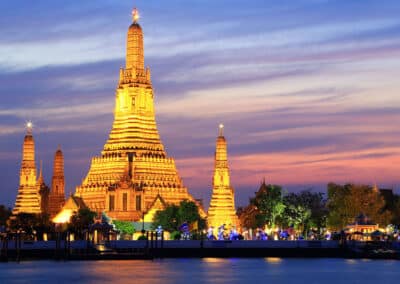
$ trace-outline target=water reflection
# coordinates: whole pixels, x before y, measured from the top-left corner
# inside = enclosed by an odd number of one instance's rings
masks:
[[[268,257],[266,259],[265,257],[265,261],[268,263],[273,264],[278,264],[282,262],[282,258],[276,257]]]
[[[348,264],[353,265],[357,264],[357,261],[354,259],[347,259],[344,261]]]
[[[202,261],[206,263],[224,263],[229,262],[229,259],[223,258],[203,258]]]
[[[339,259],[261,258],[246,259],[238,258],[225,259],[217,258],[205,258],[203,259],[166,259],[150,261],[94,261],[66,262],[44,261],[13,263],[0,263],[0,283],[60,283],[110,283],[114,284],[125,283],[156,284],[181,283],[229,283],[229,284],[254,282],[289,283],[315,283],[393,283],[400,278],[400,261],[371,261],[348,259]]]

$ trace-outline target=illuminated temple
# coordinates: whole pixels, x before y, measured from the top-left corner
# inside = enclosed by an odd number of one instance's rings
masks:
[[[216,142],[215,161],[215,165],[213,181],[213,190],[208,213],[208,225],[217,228],[224,224],[225,224],[227,228],[238,227],[238,218],[235,211],[234,190],[230,185],[230,177],[227,156],[227,145],[226,140],[223,134],[223,125],[221,124],[219,128],[219,134]]]
[[[172,203],[176,204],[185,199],[195,201],[183,184],[177,172],[174,160],[168,156],[160,139],[155,119],[154,96],[151,80],[150,69],[144,66],[143,32],[138,22],[138,14],[136,8],[133,13],[133,22],[130,26],[127,33],[126,66],[120,69],[115,101],[114,120],[109,137],[100,156],[92,158],[89,171],[81,185],[76,188],[76,196],[81,197],[88,207],[98,212],[104,212],[110,217],[120,220],[139,221],[144,214],[145,221],[151,221],[155,212],[164,208],[165,204]],[[204,216],[202,208],[200,213]]]
[[[38,179],[37,174],[35,156],[35,144],[32,132],[33,125],[31,121],[26,124],[27,132],[24,138],[21,167],[20,172],[20,184],[14,208],[12,212],[14,216],[20,213],[37,214],[41,214],[48,215],[52,218],[57,214],[65,203],[64,184],[64,160],[62,152],[60,148],[56,151],[54,163],[54,167],[51,190],[45,183],[44,180],[42,168],[42,163],[40,163],[40,170]]]
[[[37,181],[37,174],[35,162],[35,146],[34,139],[32,133],[32,123],[29,122],[27,125],[27,132],[24,138],[23,148],[22,161],[20,172],[20,179],[18,193],[13,211],[13,215],[16,215],[20,213],[40,214],[42,211],[40,192],[41,185],[42,181],[42,176],[40,173],[40,177]]]
[[[65,202],[65,189],[64,166],[64,159],[62,151],[61,151],[60,146],[55,153],[53,169],[53,175],[52,179],[51,190],[48,199],[48,213],[52,219],[60,211]]]

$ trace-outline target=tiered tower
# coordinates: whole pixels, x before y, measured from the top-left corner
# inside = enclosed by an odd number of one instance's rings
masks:
[[[15,206],[13,210],[13,215],[21,213],[41,214],[41,203],[39,191],[40,189],[38,182],[36,179],[35,151],[35,146],[33,137],[32,132],[32,123],[28,121],[27,126],[27,132],[24,138],[22,162],[20,172],[20,185],[18,190],[18,194],[16,200]]]
[[[39,188],[39,192],[41,201],[41,210],[42,214],[48,214],[49,199],[50,189],[45,183],[43,175],[42,162],[41,160],[40,162],[40,168],[39,177],[37,183]]]
[[[155,119],[154,96],[149,68],[144,66],[143,32],[138,22],[139,16],[136,8],[133,13],[133,22],[128,29],[127,36],[126,62],[125,69],[121,68],[116,94],[113,125],[108,139],[100,156],[92,159],[89,172],[81,185],[77,187],[76,192],[92,210],[99,212],[104,211],[111,217],[123,220],[139,220],[144,212],[148,212],[158,195],[167,203],[178,203],[185,199],[194,200],[182,183],[176,169],[174,160],[167,155],[159,136]]]
[[[230,185],[230,177],[227,156],[227,145],[226,140],[223,134],[223,125],[220,123],[219,130],[219,135],[216,142],[215,162],[215,166],[213,182],[213,190],[208,213],[208,225],[216,228],[224,224],[229,228],[238,226],[238,218],[235,211],[234,190]]]
[[[65,189],[64,166],[64,159],[62,151],[59,146],[55,154],[53,169],[53,173],[51,189],[49,196],[48,211],[51,219],[61,210],[61,209],[65,202]]]

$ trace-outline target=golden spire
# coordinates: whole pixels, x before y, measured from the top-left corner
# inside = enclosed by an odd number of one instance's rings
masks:
[[[44,184],[44,180],[42,172],[42,160],[40,160],[40,169],[39,173],[38,184],[40,185]]]
[[[22,153],[22,160],[20,172],[20,186],[18,190],[18,193],[13,211],[14,215],[22,212],[25,213],[32,213],[36,214],[41,213],[40,200],[39,189],[38,182],[36,173],[35,156],[35,149],[34,138],[32,134],[32,129],[33,125],[31,121],[27,121],[26,126],[27,132],[24,138]]]
[[[133,21],[128,30],[127,39],[126,65],[126,69],[132,69],[132,75],[135,79],[137,74],[144,73],[144,61],[143,38],[143,33],[141,28],[139,24],[138,25],[139,15],[138,10],[135,8],[132,13]]]
[[[139,13],[137,8],[134,8],[132,12],[132,16],[134,24],[135,23],[137,23],[140,17]]]
[[[227,143],[225,139],[223,131],[224,125],[220,123],[219,128],[219,135],[216,142],[214,174],[213,181],[213,188],[212,195],[208,212],[208,226],[218,227],[224,224],[231,228],[237,226],[238,222],[237,217],[235,212],[234,191],[230,184],[230,176],[227,155]]]
[[[26,167],[27,165],[24,161],[29,161],[30,163],[28,167],[30,168],[34,168],[35,167],[34,162],[35,158],[34,139],[32,133],[33,128],[33,124],[31,121],[27,121],[25,126],[26,130],[26,134],[24,140],[23,146],[23,167]]]
[[[25,126],[27,131],[27,134],[31,135],[32,133],[33,128],[33,124],[32,121],[28,121]]]
[[[216,145],[215,160],[216,162],[223,161],[227,161],[227,144],[224,136],[223,129],[224,131],[224,126],[225,125],[221,124],[219,126],[219,135],[217,138]]]
[[[219,124],[219,136],[223,136],[223,132],[224,126],[221,122],[221,124]]]

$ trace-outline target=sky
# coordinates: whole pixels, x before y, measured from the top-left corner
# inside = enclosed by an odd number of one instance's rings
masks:
[[[178,172],[194,197],[203,199],[207,208],[212,188],[213,158],[219,122],[225,125],[232,185],[235,189],[237,205],[245,205],[264,179],[269,183],[282,185],[287,192],[311,189],[325,192],[327,183],[366,183],[400,190],[400,2],[396,0],[278,0],[219,0],[121,1],[107,0],[85,1],[0,1],[0,203],[13,207],[18,188],[21,151],[26,121],[33,120],[37,165],[42,159],[45,181],[50,185],[54,155],[58,145],[63,149],[65,160],[66,194],[73,193],[87,173],[91,157],[99,155],[112,125],[115,93],[120,67],[124,65],[126,32],[131,22],[131,10],[137,6],[141,16],[140,23],[144,32],[145,64],[151,68],[155,99],[156,118],[161,138],[168,154],[176,160]]]

